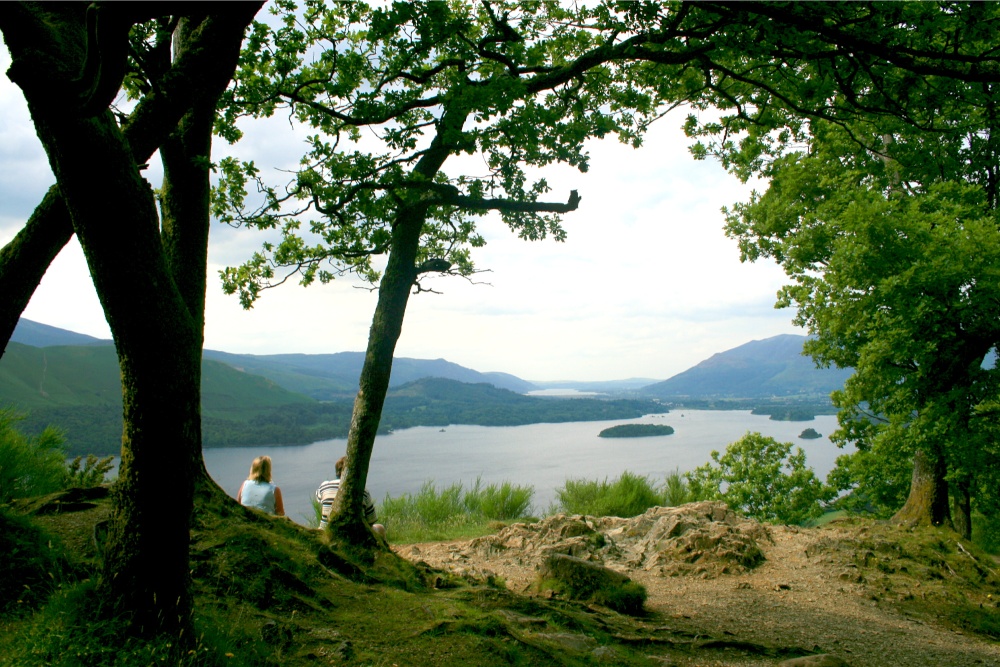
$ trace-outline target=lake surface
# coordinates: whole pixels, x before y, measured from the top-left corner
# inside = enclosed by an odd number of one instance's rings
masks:
[[[374,448],[367,487],[378,504],[387,494],[394,496],[418,491],[425,481],[433,480],[439,489],[460,481],[468,488],[480,477],[485,484],[506,481],[534,487],[534,508],[542,513],[556,500],[556,489],[568,479],[614,479],[627,470],[660,482],[672,470],[688,471],[708,461],[712,450],[724,451],[726,446],[752,430],[801,447],[806,453],[808,465],[823,479],[833,467],[837,457],[845,452],[829,442],[828,436],[836,427],[836,416],[820,416],[809,422],[781,422],[743,411],[678,410],[667,414],[624,420],[498,427],[459,425],[444,427],[416,427],[378,436]],[[272,457],[274,480],[282,491],[287,516],[304,524],[312,514],[311,499],[320,482],[334,477],[334,462],[345,453],[346,439],[334,439],[301,446],[288,446],[205,449],[205,462],[210,475],[234,498],[255,457],[266,453]],[[667,424],[676,429],[672,435],[640,438],[600,438],[597,433],[610,426],[629,423]],[[808,426],[824,435],[820,439],[806,440],[797,437]]]

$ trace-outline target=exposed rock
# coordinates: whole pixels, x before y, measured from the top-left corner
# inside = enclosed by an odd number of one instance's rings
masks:
[[[761,564],[765,559],[758,542],[771,539],[766,527],[737,515],[722,502],[700,502],[677,507],[654,507],[639,516],[631,518],[603,517],[557,514],[535,524],[514,524],[494,535],[473,540],[468,547],[483,556],[516,550],[539,565],[555,553],[603,564],[613,569],[639,568],[665,575],[698,575],[709,577],[746,571]]]

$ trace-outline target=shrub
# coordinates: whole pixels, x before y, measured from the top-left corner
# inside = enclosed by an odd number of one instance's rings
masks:
[[[663,498],[647,477],[624,471],[619,478],[612,482],[580,479],[568,479],[563,487],[556,490],[559,509],[567,513],[600,516],[632,517],[641,514],[651,507],[663,504]]]
[[[716,450],[711,453],[712,461],[686,474],[689,487],[695,499],[719,499],[729,504],[731,508],[757,520],[790,524],[800,524],[823,513],[822,502],[831,500],[835,490],[822,484],[805,464],[805,454],[800,447],[791,453],[792,443],[780,443],[759,433],[747,433],[743,438],[731,444],[722,456]]]
[[[46,427],[40,435],[32,439],[23,435],[14,425],[24,418],[9,409],[0,409],[0,505],[13,499],[47,494],[64,488],[67,481],[67,470],[65,462],[64,439],[60,431],[51,427]]]
[[[88,454],[86,458],[78,456],[68,464],[66,487],[89,488],[98,486],[104,482],[106,475],[114,466],[114,456],[99,458],[93,454]]]

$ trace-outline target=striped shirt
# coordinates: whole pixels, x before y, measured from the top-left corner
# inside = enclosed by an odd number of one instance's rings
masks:
[[[323,481],[316,492],[316,500],[321,503],[322,509],[322,516],[320,525],[321,530],[327,526],[334,500],[339,490],[340,484],[340,479]],[[373,500],[369,492],[365,489],[363,503],[365,521],[370,525],[377,522],[377,516]]]

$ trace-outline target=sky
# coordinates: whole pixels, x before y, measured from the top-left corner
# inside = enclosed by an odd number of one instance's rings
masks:
[[[745,200],[761,183],[744,185],[714,161],[694,161],[680,127],[687,111],[681,108],[655,123],[640,149],[623,146],[614,139],[590,142],[591,168],[587,174],[560,165],[537,172],[552,185],[551,200],[566,201],[574,188],[583,196],[579,209],[563,217],[567,241],[522,242],[496,217],[481,218],[480,229],[488,244],[472,255],[481,273],[473,283],[457,277],[439,278],[427,285],[442,293],[411,296],[396,356],[447,360],[480,371],[501,371],[532,381],[591,381],[633,378],[666,379],[715,354],[748,342],[786,333],[805,333],[792,325],[793,311],[773,308],[776,292],[786,279],[773,262],[741,263],[736,242],[724,236],[722,207]],[[243,311],[236,296],[223,295],[218,271],[239,264],[261,246],[262,233],[214,223],[211,230],[205,347],[240,354],[363,352],[377,295],[354,278],[304,288],[292,281],[264,293],[252,310]],[[19,89],[3,75],[0,79],[0,245],[11,241],[54,180]],[[38,322],[102,338],[111,338],[79,244],[73,239],[53,263],[22,316]],[[252,159],[274,183],[287,180],[280,170],[293,167],[304,149],[303,132],[281,119],[246,124],[244,140],[234,148],[217,139],[213,159],[229,154]],[[156,188],[160,184],[157,156],[144,174]],[[5,47],[0,47],[0,72],[11,63]],[[114,204],[109,202],[109,224],[114,224]],[[456,165],[483,172],[482,164]]]

